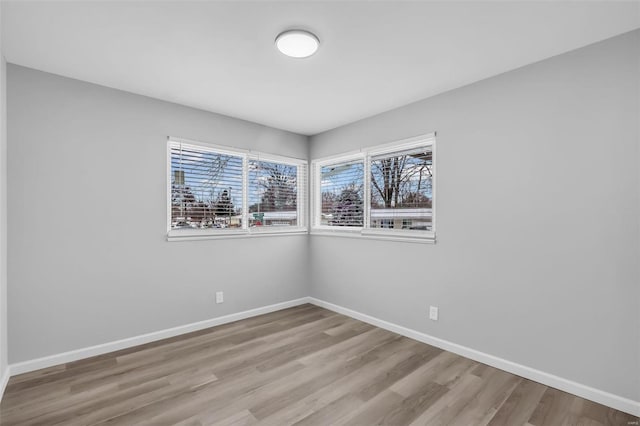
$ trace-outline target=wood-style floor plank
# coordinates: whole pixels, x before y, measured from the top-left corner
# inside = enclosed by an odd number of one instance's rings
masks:
[[[593,426],[634,424],[638,418],[485,365],[312,305],[303,305],[119,351],[11,377],[0,406],[0,425],[136,425],[227,426],[258,425],[264,426],[297,425],[472,425],[511,426],[578,425]]]
[[[509,426],[515,424],[524,424],[531,416],[542,396],[546,390],[545,386],[527,379],[523,379],[513,391],[504,403],[493,417],[489,423],[490,426]]]

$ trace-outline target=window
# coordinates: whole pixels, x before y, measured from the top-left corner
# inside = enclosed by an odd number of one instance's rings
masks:
[[[370,206],[371,228],[422,230],[432,231],[433,169],[433,154],[430,146],[378,155],[370,157],[370,180],[371,184]]]
[[[320,194],[321,200],[320,225],[351,227],[362,227],[364,218],[364,163],[360,161],[332,164],[320,167]]]
[[[206,149],[202,147],[178,143],[170,145],[171,157],[171,229],[230,229],[242,227],[243,160],[241,156],[227,154]]]
[[[298,226],[298,186],[297,182],[298,176],[298,166],[294,165],[269,161],[249,160],[249,219],[250,227]]]
[[[304,213],[306,201],[306,162],[302,160],[208,145],[170,138],[168,149],[169,173],[168,186],[169,198],[168,221],[168,239],[194,238],[212,236],[291,232],[304,232],[306,224]]]
[[[337,233],[399,239],[435,240],[435,171],[434,167],[435,133],[368,149],[352,154],[313,161],[314,174],[313,181],[313,233]]]

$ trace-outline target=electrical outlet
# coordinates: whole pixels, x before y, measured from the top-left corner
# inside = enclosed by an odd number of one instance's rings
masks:
[[[224,302],[224,295],[222,291],[218,291],[220,292],[216,292],[216,303],[219,304]]]
[[[434,306],[430,306],[429,313],[429,318],[432,320],[437,321],[439,312],[438,307]]]

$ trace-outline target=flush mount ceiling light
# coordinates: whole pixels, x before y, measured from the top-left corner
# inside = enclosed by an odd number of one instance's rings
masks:
[[[290,30],[280,33],[276,38],[275,42],[279,51],[288,56],[295,58],[305,58],[314,54],[318,49],[320,43],[318,38],[313,34],[307,31],[301,30]]]

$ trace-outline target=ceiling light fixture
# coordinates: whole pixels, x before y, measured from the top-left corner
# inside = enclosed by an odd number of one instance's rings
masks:
[[[301,30],[288,30],[279,34],[276,38],[275,43],[279,51],[288,56],[295,58],[305,58],[314,54],[318,49],[320,43],[318,38],[313,34],[307,31]]]

